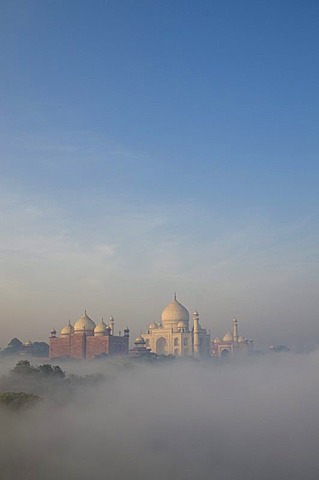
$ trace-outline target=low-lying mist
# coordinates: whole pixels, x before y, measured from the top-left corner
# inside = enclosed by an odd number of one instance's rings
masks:
[[[103,373],[104,378],[98,382],[78,386],[67,401],[55,403],[46,398],[35,407],[17,412],[1,410],[0,478],[6,480],[39,480],[158,479],[181,480],[208,479],[220,480],[319,479],[318,457],[319,439],[319,350],[308,355],[274,354],[239,363],[190,362],[174,361],[151,365],[120,360],[91,363],[69,364],[66,369],[78,374]]]

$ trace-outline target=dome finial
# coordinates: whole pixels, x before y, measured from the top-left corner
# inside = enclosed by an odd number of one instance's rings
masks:
[[[174,301],[176,301],[176,292],[174,292]]]

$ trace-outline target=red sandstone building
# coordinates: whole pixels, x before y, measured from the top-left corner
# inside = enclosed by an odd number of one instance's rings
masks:
[[[50,343],[50,349],[49,354],[51,359],[63,358],[84,359],[90,359],[99,358],[109,355],[128,355],[129,349],[129,328],[124,329],[124,335],[115,335],[114,326],[114,318],[110,317],[110,324],[106,325],[102,318],[101,324],[96,325],[92,319],[86,313],[77,321],[73,327],[70,322],[61,331],[60,337],[56,337],[56,330],[51,330]]]

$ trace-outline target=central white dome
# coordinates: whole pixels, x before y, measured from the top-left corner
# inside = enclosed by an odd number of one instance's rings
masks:
[[[177,298],[175,296],[174,299],[171,303],[166,306],[162,312],[161,318],[163,327],[165,328],[176,327],[180,322],[184,322],[188,328],[189,318],[189,313],[185,307],[175,299]]]
[[[75,323],[74,328],[74,332],[77,333],[84,333],[88,335],[93,335],[93,332],[96,326],[96,325],[92,319],[87,315],[86,310],[84,314],[84,315],[81,316],[79,320]]]

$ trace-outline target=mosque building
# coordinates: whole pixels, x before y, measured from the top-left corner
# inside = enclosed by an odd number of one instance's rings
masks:
[[[141,334],[141,338],[145,340],[145,346],[152,352],[158,355],[172,355],[180,357],[187,357],[204,358],[210,356],[210,336],[206,329],[202,328],[199,321],[199,315],[196,310],[193,315],[193,325],[191,330],[189,324],[189,313],[185,307],[177,301],[175,293],[173,301],[166,306],[162,312],[161,319],[161,323],[151,323],[148,330]]]
[[[124,329],[124,335],[115,335],[114,318],[110,317],[109,326],[102,320],[98,325],[89,317],[86,311],[73,326],[70,322],[61,330],[60,337],[57,337],[57,333],[55,329],[51,330],[49,355],[51,359],[61,358],[88,359],[92,359],[102,357],[108,355],[128,355],[129,347],[129,328]]]

